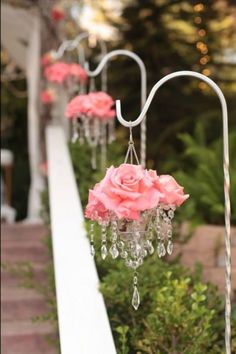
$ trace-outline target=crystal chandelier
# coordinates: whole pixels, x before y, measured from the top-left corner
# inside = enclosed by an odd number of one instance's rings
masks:
[[[115,125],[114,119],[115,117],[115,112],[113,108],[114,102],[111,96],[104,92],[100,91],[101,92],[92,92],[74,97],[67,105],[65,114],[67,118],[72,119],[72,142],[79,140],[80,144],[87,143],[91,148],[92,152],[91,163],[93,168],[96,169],[96,150],[98,146],[101,146],[101,155],[102,165],[105,166],[106,144],[112,143],[115,139],[114,131]]]
[[[119,257],[124,260],[126,266],[134,270],[132,304],[135,310],[139,309],[140,297],[138,289],[138,277],[137,270],[143,263],[145,258],[153,254],[156,246],[158,256],[162,257],[173,252],[172,231],[172,222],[176,208],[180,206],[189,196],[184,194],[183,187],[181,187],[171,175],[162,175],[158,176],[155,171],[145,169],[139,164],[132,137],[132,132],[130,129],[130,137],[128,150],[124,163],[116,168],[112,166],[108,169],[104,178],[93,189],[89,191],[89,199],[85,212],[85,216],[91,220],[90,229],[90,234],[91,254],[95,257],[94,232],[94,221],[97,221],[101,228],[101,256],[104,261],[109,253],[114,260]],[[106,241],[108,233],[110,237],[110,242]],[[136,164],[132,163],[134,159]]]

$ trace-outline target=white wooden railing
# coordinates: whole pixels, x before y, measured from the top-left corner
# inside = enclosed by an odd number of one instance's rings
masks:
[[[98,289],[99,282],[95,264],[90,254],[90,249],[84,226],[84,219],[80,199],[64,132],[60,126],[49,126],[46,131],[49,187],[50,206],[54,262],[56,289],[61,354],[116,354],[116,351],[103,298]]]

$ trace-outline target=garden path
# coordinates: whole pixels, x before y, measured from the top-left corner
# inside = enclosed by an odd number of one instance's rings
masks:
[[[175,258],[180,253],[180,260],[182,264],[193,269],[197,263],[201,264],[203,268],[202,277],[204,281],[209,281],[218,286],[221,293],[224,293],[225,283],[225,271],[224,264],[225,266],[224,233],[224,227],[211,225],[203,225],[196,228],[190,240],[183,244],[177,242],[175,249],[171,258]],[[236,227],[231,227],[231,255],[232,275],[231,279],[232,285],[232,298],[236,300]]]
[[[6,269],[2,269],[1,273],[2,277],[1,284],[2,289],[1,296],[1,320],[2,324],[1,337],[1,350],[2,354],[24,354],[28,353],[33,354],[53,354],[57,351],[49,345],[46,337],[55,338],[55,329],[47,322],[33,323],[31,319],[35,316],[47,313],[47,305],[42,294],[41,294],[34,289],[19,287],[19,277],[13,274]],[[42,242],[43,237],[45,237],[47,231],[45,227],[41,225],[27,225],[18,223],[13,225],[2,224],[1,252],[2,262],[11,265],[15,265],[21,262],[30,262],[34,269],[38,282],[44,282],[46,277],[44,271],[45,264],[49,259],[46,246]]]

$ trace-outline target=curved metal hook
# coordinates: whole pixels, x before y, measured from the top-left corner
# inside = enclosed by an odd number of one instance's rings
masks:
[[[109,60],[116,56],[122,55],[125,56],[129,57],[136,61],[140,69],[141,77],[141,110],[143,107],[146,99],[147,91],[146,93],[147,87],[147,77],[146,68],[141,58],[136,54],[128,50],[118,49],[119,50],[114,50],[104,56],[101,61],[97,67],[94,71],[90,71],[89,69],[89,65],[86,61],[85,66],[85,68],[87,72],[90,77],[94,77],[99,75]],[[144,119],[141,126],[141,163],[144,167],[145,166],[146,158],[146,126],[145,119]]]
[[[64,55],[65,51],[71,51],[79,47],[79,48],[78,52],[80,61],[79,59],[81,65],[84,66],[85,60],[85,55],[83,47],[80,44],[81,41],[89,37],[90,34],[88,32],[85,32],[81,33],[76,37],[72,40],[65,40],[59,47],[56,53],[56,57],[59,59],[60,58]],[[98,38],[97,40],[100,45],[101,49],[102,56],[104,56],[107,52],[107,48],[105,43],[102,39]]]
[[[84,33],[80,33],[73,41],[73,44],[75,48],[76,48],[79,43],[84,39],[89,38],[90,34],[87,32],[82,32]],[[102,57],[104,57],[107,53],[107,48],[106,44],[101,38],[97,38],[97,40],[100,46],[101,50]],[[106,71],[105,70],[103,73],[104,77],[103,78],[104,81],[106,81]],[[83,61],[82,63],[84,68],[85,64],[85,55],[84,55],[83,56]],[[87,74],[89,74],[88,72]],[[84,54],[84,51],[83,53]]]
[[[89,35],[91,35],[87,32],[83,32],[76,37],[73,42],[74,47],[76,48],[79,43],[84,39],[89,38]],[[97,40],[99,44],[101,49],[101,54],[103,58],[107,53],[107,48],[106,44],[101,38],[97,38]],[[107,89],[107,69],[105,68],[106,69],[102,71],[102,77],[101,75],[102,81],[102,90],[106,91]],[[90,76],[89,72],[86,70],[85,61],[85,54],[83,57],[83,63],[82,61],[80,62],[87,72],[88,76]]]
[[[67,40],[63,42],[62,43],[56,52],[55,57],[56,55],[56,59],[61,59],[66,51],[71,51],[77,48],[78,50],[79,63],[83,66],[84,66],[85,60],[85,55],[83,47],[81,46],[79,42],[75,44],[75,40]]]
[[[229,170],[229,158],[228,135],[228,116],[226,100],[221,90],[215,82],[201,73],[190,71],[179,71],[165,76],[154,85],[140,114],[136,120],[132,122],[128,122],[122,117],[120,100],[116,100],[117,117],[121,124],[127,127],[135,127],[143,121],[154,96],[157,91],[164,83],[173,78],[181,76],[188,76],[195,77],[206,82],[217,94],[221,104],[223,123],[223,157],[224,185],[225,211],[225,342],[226,354],[231,354],[231,301],[230,297],[231,291],[231,257],[230,234],[230,202],[229,191],[230,187]]]

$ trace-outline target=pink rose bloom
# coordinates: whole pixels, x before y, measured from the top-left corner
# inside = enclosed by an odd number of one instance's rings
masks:
[[[45,90],[43,90],[40,94],[41,102],[47,105],[49,105],[55,101],[55,94],[53,90],[47,89]]]
[[[88,95],[91,101],[92,106],[92,110],[90,114],[101,119],[102,120],[104,120],[115,117],[115,111],[111,109],[114,104],[114,102],[111,96],[104,92],[92,92],[88,94]]]
[[[85,215],[88,218],[92,220],[97,220],[100,218],[103,220],[107,218],[108,214],[108,212],[104,205],[96,198],[94,194],[97,189],[99,189],[99,184],[96,184],[93,190],[90,190],[89,193],[88,204],[86,208]]]
[[[44,75],[46,79],[50,82],[58,83],[59,84],[63,84],[66,80],[69,74],[70,70],[70,69],[69,65],[63,62],[60,61],[46,67],[44,71]]]
[[[65,115],[68,118],[72,118],[70,119],[76,118],[80,115],[83,114],[87,114],[91,109],[91,103],[88,95],[83,94],[85,95],[79,95],[75,97],[68,103],[66,108]]]
[[[153,175],[151,179],[148,171],[139,165],[123,164],[116,168],[112,167],[108,169],[104,178],[101,182],[97,184],[95,188],[90,192],[90,196],[85,215],[90,218],[92,210],[99,205],[99,211],[102,206],[106,209],[105,210],[114,212],[119,219],[124,218],[135,220],[139,220],[141,211],[152,209],[158,206],[159,200],[162,195],[155,185]]]
[[[161,175],[158,180],[159,188],[160,192],[164,195],[160,198],[160,202],[166,205],[171,205],[180,206],[185,200],[189,198],[188,194],[185,195],[184,192],[183,187],[181,187],[173,177],[169,175]]]
[[[85,83],[87,80],[87,75],[84,69],[78,64],[72,63],[74,64],[69,64],[69,75],[76,79],[77,80],[83,83]]]

